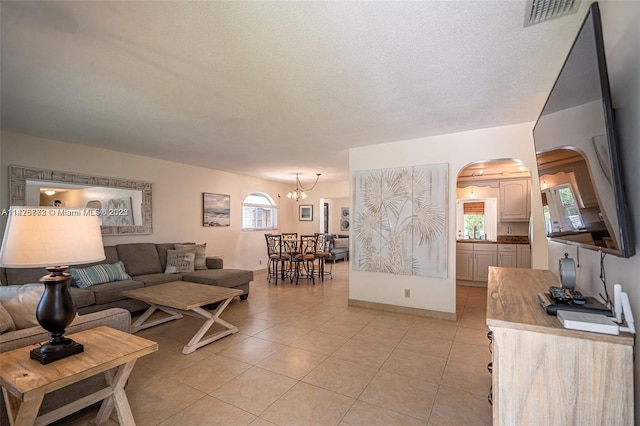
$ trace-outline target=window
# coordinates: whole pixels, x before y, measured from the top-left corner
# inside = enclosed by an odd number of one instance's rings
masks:
[[[459,199],[457,209],[457,239],[484,239],[495,240],[497,237],[497,202],[496,198],[491,198],[479,199],[473,198],[471,199]]]
[[[549,232],[576,231],[585,227],[576,199],[575,194],[570,184],[566,183],[554,187],[547,190],[543,191],[543,206],[545,218],[545,226]]]
[[[262,193],[252,193],[243,200],[242,209],[242,230],[272,230],[277,228],[277,206],[271,197]]]

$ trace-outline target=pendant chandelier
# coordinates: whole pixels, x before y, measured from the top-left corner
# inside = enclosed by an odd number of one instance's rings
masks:
[[[287,198],[297,201],[301,199],[306,199],[307,195],[305,191],[309,191],[313,190],[318,182],[319,178],[321,174],[319,173],[316,174],[316,180],[313,185],[309,188],[305,189],[302,185],[299,179],[299,175],[300,174],[296,173],[296,188],[293,190],[287,193]]]

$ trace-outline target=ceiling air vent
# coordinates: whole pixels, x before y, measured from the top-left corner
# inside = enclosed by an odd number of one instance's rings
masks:
[[[575,13],[577,11],[580,0],[528,0],[526,5],[524,26],[526,27],[546,21]]]

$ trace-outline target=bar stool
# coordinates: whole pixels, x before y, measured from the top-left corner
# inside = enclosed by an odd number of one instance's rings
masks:
[[[315,255],[317,240],[317,235],[301,235],[300,240],[299,251],[296,255],[292,257],[292,261],[295,265],[293,274],[291,278],[292,283],[295,276],[296,286],[300,277],[304,273],[304,278],[310,279],[315,286],[315,261],[316,257]]]
[[[275,285],[277,285],[278,277],[278,265],[282,266],[280,274],[282,279],[285,280],[285,262],[290,260],[290,254],[283,252],[282,235],[270,234],[265,234],[269,260],[267,275],[268,282],[271,282],[271,278],[275,278]]]
[[[326,274],[332,279],[332,264],[330,264],[330,269],[327,273],[325,269],[326,264],[326,260],[330,255],[330,238],[329,234],[320,233],[316,233],[317,240],[316,245],[316,250],[315,255],[318,262],[318,275],[323,282]]]

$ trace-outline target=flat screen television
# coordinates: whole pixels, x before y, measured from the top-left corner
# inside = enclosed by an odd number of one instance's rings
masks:
[[[590,8],[533,130],[547,235],[550,239],[628,258],[635,254],[632,224],[626,199],[619,146],[617,140],[605,55],[600,14],[597,2],[593,3]]]

